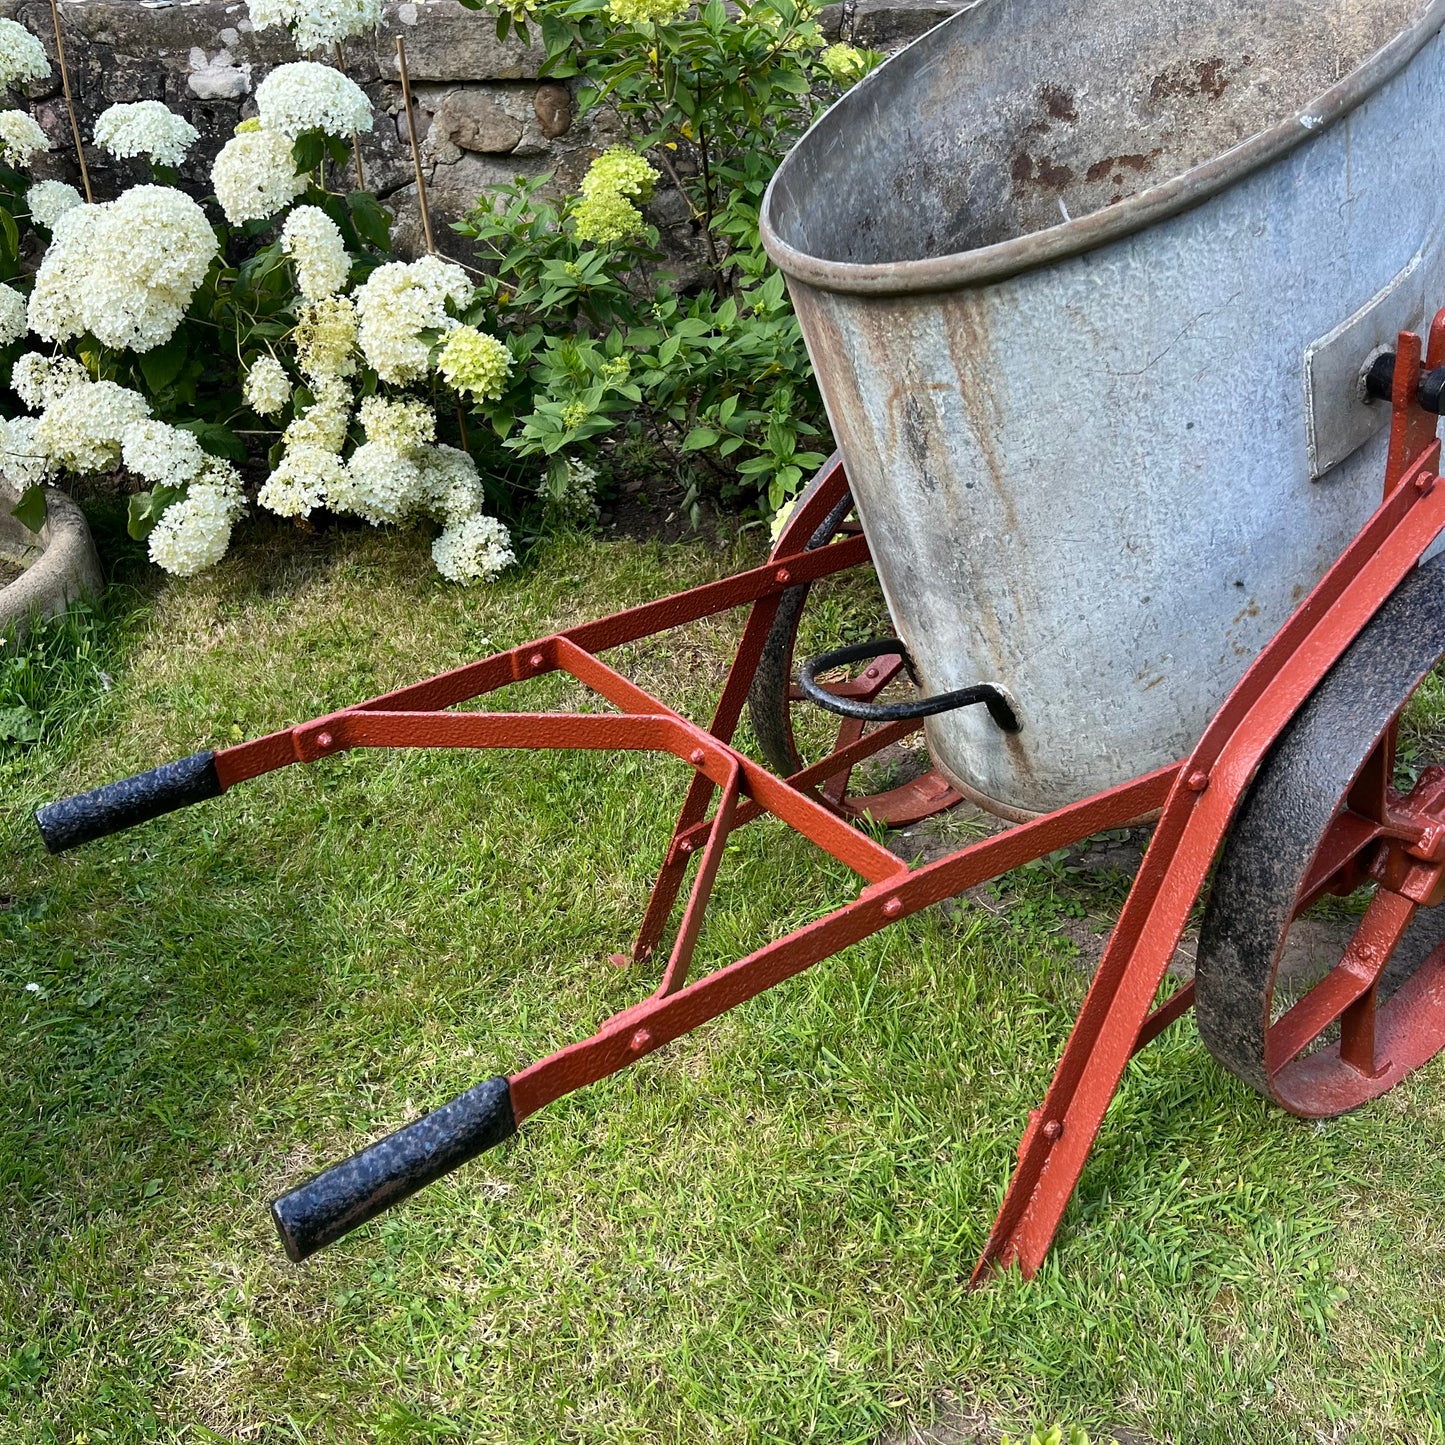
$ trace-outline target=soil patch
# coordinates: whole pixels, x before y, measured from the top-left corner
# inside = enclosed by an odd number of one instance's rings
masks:
[[[891,1435],[880,1441],[878,1445],[997,1445],[1006,1432],[1027,1440],[1029,1431],[1021,1425],[1009,1433],[1007,1425],[977,1414],[963,1412],[956,1406],[946,1405],[937,1421],[931,1427],[911,1427],[901,1434]],[[1091,1439],[1102,1445],[1152,1445],[1151,1438],[1133,1430],[1121,1429],[1092,1432]]]
[[[694,503],[688,501],[688,488],[653,477],[646,483],[636,480],[626,482],[602,504],[598,520],[599,534],[607,540],[657,541],[666,544],[696,538],[720,540],[735,534],[745,526],[753,525],[762,537],[767,530],[760,521],[745,524],[739,512],[719,505],[708,497]]]

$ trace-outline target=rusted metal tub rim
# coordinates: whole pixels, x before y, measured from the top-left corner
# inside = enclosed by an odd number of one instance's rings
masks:
[[[771,224],[780,186],[785,188],[796,158],[821,126],[836,123],[869,87],[873,75],[847,94],[816,123],[774,175],[765,195],[759,229],[768,255],[787,276],[824,291],[881,296],[941,292],[996,281],[1076,256],[1127,236],[1199,204],[1269,164],[1340,121],[1405,68],[1445,24],[1445,0],[1432,0],[1423,13],[1362,64],[1298,111],[1217,156],[1111,206],[1043,230],[968,251],[931,258],[878,263],[837,262],[810,255],[784,242]],[[915,44],[939,44],[942,32],[965,19],[983,0],[974,3]],[[874,72],[876,77],[909,54],[905,50]]]

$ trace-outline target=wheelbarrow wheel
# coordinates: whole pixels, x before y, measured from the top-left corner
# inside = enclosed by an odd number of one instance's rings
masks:
[[[787,589],[782,595],[749,689],[748,705],[750,721],[764,759],[781,777],[789,777],[807,766],[793,729],[794,706],[809,706],[797,684],[795,651],[799,628],[812,586],[804,584]],[[851,774],[845,771],[825,781],[821,799],[847,817],[868,816],[878,822],[898,828],[956,805],[962,798],[938,772],[932,770],[892,791],[858,796],[847,792]],[[820,525],[806,539],[791,527],[785,527],[771,554],[776,558],[824,547],[846,531],[856,530],[851,493],[845,491]],[[859,675],[833,689],[870,702],[904,669],[902,657],[882,656],[870,659]],[[863,724],[846,720],[838,730],[837,748],[853,742],[864,733]],[[800,499],[800,506],[817,488],[834,483],[835,467],[826,463]]]
[[[1407,797],[1394,788],[1396,725],[1407,703],[1445,654],[1445,561],[1445,556],[1423,565],[1399,588],[1329,673],[1267,757],[1240,809],[1223,850],[1203,920],[1195,972],[1198,1027],[1208,1050],[1226,1069],[1291,1112],[1304,1117],[1333,1117],[1385,1092],[1445,1046],[1445,908],[1439,907],[1445,835],[1433,818],[1445,818],[1445,768],[1425,767]],[[1321,977],[1307,946],[1329,921],[1300,917],[1330,894],[1341,901],[1330,910],[1353,931],[1346,944],[1332,938],[1318,949],[1332,965]]]

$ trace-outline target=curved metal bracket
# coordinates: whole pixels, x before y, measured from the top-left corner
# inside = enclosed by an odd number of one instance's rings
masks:
[[[925,718],[966,706],[984,704],[998,727],[1007,733],[1018,733],[1022,726],[1011,704],[1000,690],[988,684],[980,684],[927,698],[884,704],[865,702],[837,695],[817,681],[818,674],[834,668],[890,654],[901,655],[911,678],[917,679],[912,660],[903,643],[897,638],[886,638],[879,641],[852,645],[803,662],[799,674],[799,688],[810,701],[835,714],[867,722],[887,722]]]

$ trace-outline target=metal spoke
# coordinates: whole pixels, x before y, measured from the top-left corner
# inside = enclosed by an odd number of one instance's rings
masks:
[[[1381,888],[1372,900],[1340,963],[1319,983],[1293,1005],[1270,1029],[1266,1042],[1266,1067],[1279,1071],[1317,1040],[1332,1024],[1349,1015],[1351,1055],[1341,1054],[1364,1074],[1374,1075],[1374,1001],[1379,978],[1414,916],[1417,905],[1395,893]]]

